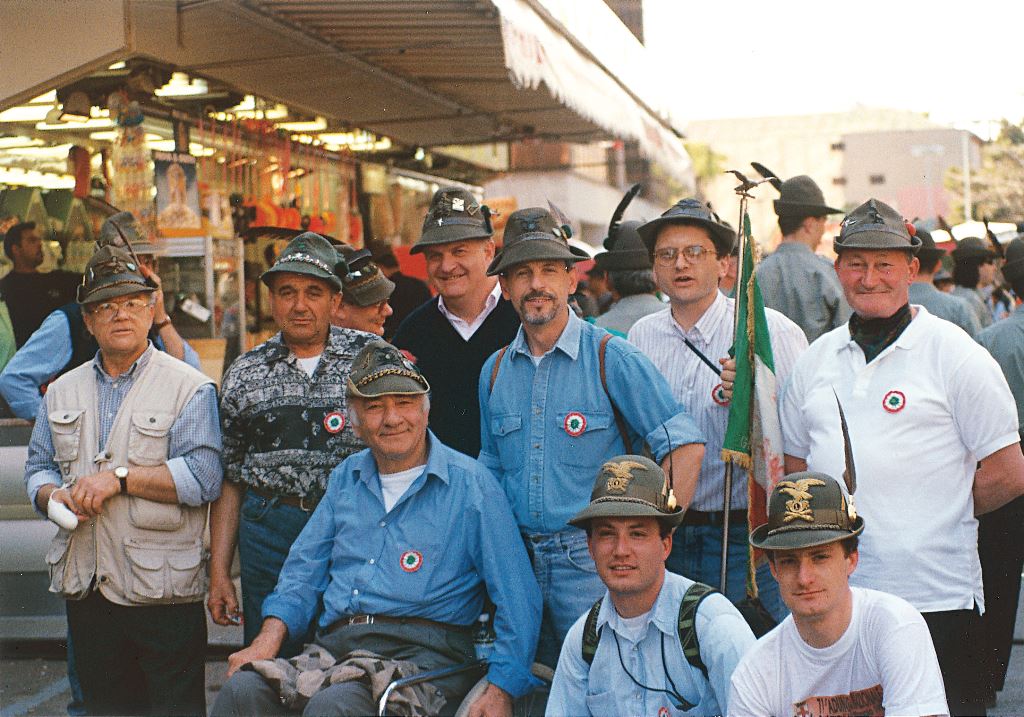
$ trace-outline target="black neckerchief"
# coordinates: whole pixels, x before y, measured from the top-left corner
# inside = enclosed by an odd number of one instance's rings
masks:
[[[849,326],[851,337],[863,351],[867,363],[869,363],[898,338],[910,323],[912,319],[912,315],[909,304],[905,304],[890,317],[874,319],[864,319],[855,313],[850,317]]]

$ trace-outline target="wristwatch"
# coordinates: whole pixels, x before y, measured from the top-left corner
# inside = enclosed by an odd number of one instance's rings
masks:
[[[158,331],[167,326],[171,324],[171,318],[168,314],[163,321],[153,322],[153,327]]]
[[[120,483],[120,494],[128,494],[127,480],[128,476],[128,468],[124,466],[119,466],[114,469],[114,474],[118,479]]]

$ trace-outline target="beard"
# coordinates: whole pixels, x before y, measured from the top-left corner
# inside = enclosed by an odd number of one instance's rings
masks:
[[[559,309],[557,302],[557,297],[550,293],[539,291],[532,291],[525,295],[520,301],[518,307],[522,322],[531,325],[543,325],[553,320],[558,313]],[[551,310],[543,313],[530,313],[527,304],[530,300],[539,298],[548,299],[553,303]]]

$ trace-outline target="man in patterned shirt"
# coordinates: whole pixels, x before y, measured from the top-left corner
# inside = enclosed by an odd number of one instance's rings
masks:
[[[224,625],[237,621],[238,602],[229,572],[236,544],[239,548],[243,602],[244,643],[248,646],[260,628],[262,601],[274,588],[287,553],[326,489],[327,479],[334,466],[364,446],[346,423],[345,384],[354,356],[375,334],[331,326],[330,319],[340,302],[341,276],[348,273],[346,264],[323,236],[308,232],[295,237],[261,279],[270,289],[271,311],[281,332],[237,359],[224,377],[221,402],[225,478],[222,496],[212,507],[209,610],[215,622]],[[296,634],[281,650],[286,656],[300,650],[305,636]]]

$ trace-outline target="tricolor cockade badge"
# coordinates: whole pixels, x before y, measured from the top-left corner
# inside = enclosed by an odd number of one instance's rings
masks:
[[[896,390],[891,390],[885,394],[882,403],[883,409],[890,413],[897,413],[904,409],[906,402],[906,397],[903,392]]]
[[[564,429],[567,434],[573,437],[577,437],[583,433],[586,429],[587,422],[585,416],[581,413],[573,411],[567,414],[564,420]]]
[[[422,567],[423,558],[421,553],[413,550],[403,552],[400,558],[400,565],[403,571],[410,573],[418,571]]]
[[[345,423],[345,419],[344,414],[338,411],[334,411],[329,413],[325,416],[323,424],[326,431],[332,434],[336,434],[343,430]]]
[[[712,399],[718,406],[727,406],[729,402],[725,397],[723,385],[720,383],[713,387],[711,394]]]

